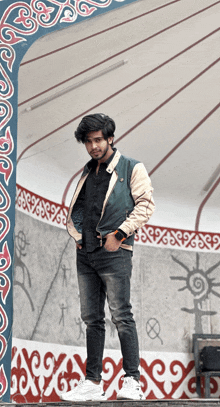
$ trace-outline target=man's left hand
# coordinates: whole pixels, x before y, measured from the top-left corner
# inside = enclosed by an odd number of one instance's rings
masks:
[[[121,245],[121,241],[117,240],[114,234],[115,233],[111,233],[107,235],[106,236],[106,241],[104,246],[107,251],[117,251]]]

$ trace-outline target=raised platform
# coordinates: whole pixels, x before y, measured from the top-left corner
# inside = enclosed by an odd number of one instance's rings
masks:
[[[152,400],[136,401],[124,400],[116,401],[118,400],[113,401],[109,400],[110,401],[94,402],[93,401],[87,402],[67,402],[63,401],[54,403],[26,403],[20,404],[0,403],[0,406],[27,407],[60,407],[58,406],[65,407],[71,407],[69,406],[80,407],[84,406],[87,407],[201,407],[214,407],[220,406],[220,399],[202,399],[196,398],[198,399],[170,400],[171,399],[163,400]]]

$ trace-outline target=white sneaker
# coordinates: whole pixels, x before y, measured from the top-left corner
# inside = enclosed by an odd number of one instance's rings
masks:
[[[68,401],[98,401],[107,400],[107,398],[103,390],[103,384],[102,380],[99,384],[96,384],[91,381],[87,379],[85,380],[80,380],[77,386],[72,389],[72,390],[65,393],[61,394],[60,398],[63,400]]]
[[[127,377],[123,378],[123,385],[121,389],[119,391],[117,395],[117,399],[121,399],[140,400],[145,400],[145,398],[143,392],[142,392],[140,383],[137,381],[132,377]]]

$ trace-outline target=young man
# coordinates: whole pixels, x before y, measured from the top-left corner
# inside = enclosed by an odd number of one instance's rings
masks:
[[[140,400],[144,398],[139,381],[140,375],[138,368],[139,364],[139,353],[137,331],[130,304],[130,284],[132,265],[132,249],[136,230],[146,224],[154,210],[154,204],[151,183],[143,164],[133,159],[123,156],[113,146],[115,124],[113,120],[104,114],[93,114],[84,117],[75,132],[75,136],[78,141],[83,143],[92,159],[87,163],[72,199],[67,219],[67,227],[69,234],[76,240],[77,254],[77,271],[80,295],[81,316],[87,327],[87,363],[85,380],[80,382],[77,387],[61,396],[62,400],[73,401],[106,400],[101,379],[105,335],[104,306],[107,298],[113,322],[116,326],[121,346],[125,375],[122,388],[119,392],[117,398]]]

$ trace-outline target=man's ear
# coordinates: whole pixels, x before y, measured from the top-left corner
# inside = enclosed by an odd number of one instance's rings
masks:
[[[114,137],[109,137],[108,140],[109,143],[112,147],[113,143]]]

